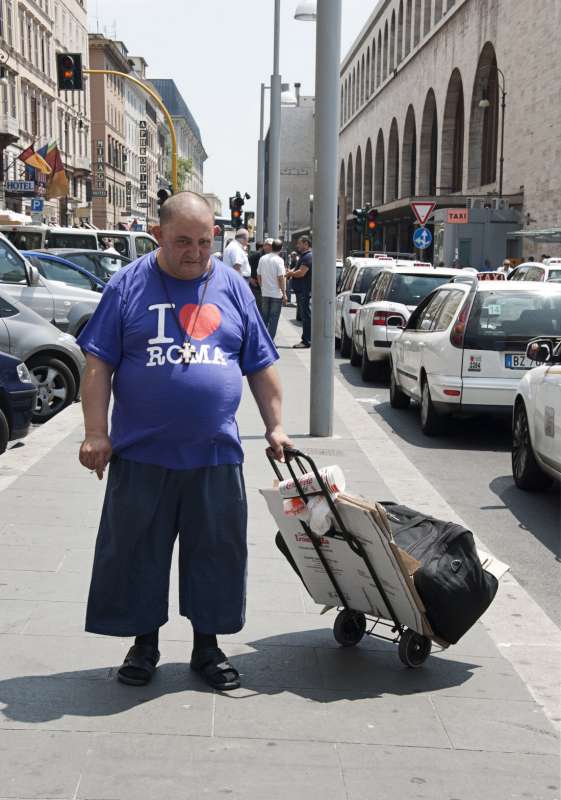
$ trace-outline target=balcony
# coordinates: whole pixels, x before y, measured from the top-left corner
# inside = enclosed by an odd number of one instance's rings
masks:
[[[87,171],[87,172],[91,171],[91,161],[89,157],[84,155],[76,155],[74,158],[74,166],[76,170]]]
[[[0,112],[0,136],[8,138],[15,142],[19,137],[19,126],[17,118],[5,113]]]

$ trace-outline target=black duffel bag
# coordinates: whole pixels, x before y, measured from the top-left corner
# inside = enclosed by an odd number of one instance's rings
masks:
[[[492,574],[484,570],[478,557],[472,532],[455,523],[442,521],[401,505],[390,503],[383,503],[396,544],[422,564],[413,575],[414,584],[425,606],[428,620],[436,636],[451,644],[456,643],[480,617],[490,605],[498,589],[498,581]]]

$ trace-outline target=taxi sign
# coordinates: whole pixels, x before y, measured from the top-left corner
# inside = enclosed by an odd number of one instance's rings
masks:
[[[469,212],[467,208],[465,209],[448,209],[447,216],[447,222],[450,224],[468,224],[469,220]]]
[[[506,275],[502,272],[477,272],[477,279],[481,281],[484,280],[490,281],[499,280],[506,280]]]

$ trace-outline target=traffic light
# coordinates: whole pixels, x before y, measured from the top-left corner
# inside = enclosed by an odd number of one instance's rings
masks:
[[[353,209],[354,221],[354,228],[357,233],[361,234],[362,238],[364,236],[366,225],[366,209],[359,208],[357,209]]]
[[[172,191],[168,189],[163,188],[157,191],[157,202],[160,211],[163,204],[173,195]]]
[[[82,57],[82,53],[56,53],[57,77],[58,91],[81,91],[83,88]]]
[[[229,205],[231,212],[231,224],[234,229],[239,229],[242,224],[242,210],[244,203],[244,199],[238,190],[235,195],[229,198]]]
[[[368,232],[372,237],[375,233],[377,222],[378,211],[374,208],[370,208],[367,213],[367,226]]]

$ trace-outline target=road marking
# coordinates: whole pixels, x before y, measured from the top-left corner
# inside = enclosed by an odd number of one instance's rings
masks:
[[[380,405],[381,401],[377,398],[355,398],[356,401],[360,403],[376,405]]]
[[[561,705],[559,697],[558,677],[561,660],[561,631],[510,572],[501,579],[500,587],[495,599],[480,621],[503,656],[512,664],[533,697],[553,724],[561,731]],[[336,412],[376,472],[380,472],[379,453],[384,455],[382,477],[386,485],[399,502],[441,518],[455,522],[469,529],[467,525],[395,443],[378,422],[376,414],[371,414],[357,402],[341,377],[335,374],[334,395]],[[280,331],[291,342],[294,335],[292,326],[281,320]],[[295,351],[302,364],[309,370],[310,355]],[[477,546],[491,555],[491,550],[476,536]]]

